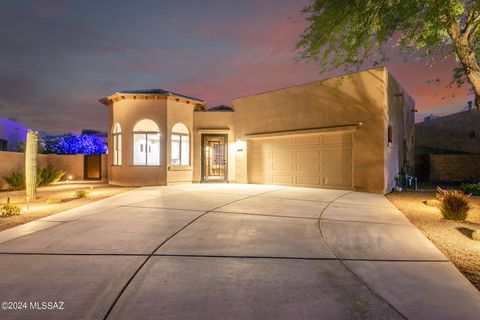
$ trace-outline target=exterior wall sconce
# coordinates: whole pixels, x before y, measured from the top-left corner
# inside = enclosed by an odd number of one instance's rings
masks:
[[[237,152],[243,152],[246,145],[246,142],[240,139],[238,139],[235,143],[235,145]]]

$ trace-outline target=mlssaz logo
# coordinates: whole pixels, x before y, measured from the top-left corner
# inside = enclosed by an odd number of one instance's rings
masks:
[[[30,302],[30,309],[41,310],[64,310],[64,302],[41,302],[37,301],[35,302]]]

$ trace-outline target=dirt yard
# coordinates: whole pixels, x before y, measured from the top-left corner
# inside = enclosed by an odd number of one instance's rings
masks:
[[[426,205],[423,201],[436,199],[435,192],[407,192],[396,192],[387,195],[388,199],[394,203],[417,228],[437,246],[474,285],[480,291],[480,241],[476,241],[472,239],[471,235],[474,230],[480,229],[480,197],[471,197],[471,204],[473,208],[469,213],[467,220],[462,222],[444,220],[438,208]]]
[[[25,195],[25,191],[0,191],[0,207],[7,203],[7,199],[10,198],[10,203],[17,205],[22,208],[22,215],[7,217],[0,217],[0,231],[63,211],[124,192],[134,188],[128,187],[124,187],[112,186],[102,182],[78,181],[80,182],[71,181],[73,182],[63,182],[40,188],[37,191],[37,199],[30,201],[28,209]],[[80,199],[74,199],[75,192],[81,190],[85,191],[90,195],[86,198]],[[50,202],[56,202],[51,199],[56,199],[58,203],[46,203],[51,198]]]

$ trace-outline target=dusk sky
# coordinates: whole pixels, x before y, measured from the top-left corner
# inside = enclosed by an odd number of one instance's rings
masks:
[[[304,0],[224,1],[170,1],[148,0],[124,1],[102,0],[63,1],[23,0],[3,2],[0,14],[0,116],[16,118],[28,126],[37,130],[63,132],[78,131],[84,128],[107,130],[106,108],[97,101],[119,90],[132,89],[160,88],[204,99],[210,107],[219,104],[231,105],[231,99],[270,90],[322,79],[330,75],[319,74],[317,65],[295,61],[294,44],[306,25],[300,11],[309,1]],[[428,69],[423,60],[403,62],[401,58],[393,54],[386,66],[416,101],[419,119],[428,113],[443,114],[461,110],[472,97],[466,86],[459,89],[449,85],[454,64],[453,59]]]

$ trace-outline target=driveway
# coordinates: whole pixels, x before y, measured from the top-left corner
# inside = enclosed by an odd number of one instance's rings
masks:
[[[0,233],[0,302],[18,302],[9,305],[23,310],[0,310],[0,319],[406,319],[478,319],[480,312],[480,294],[442,254],[382,195],[346,191],[261,185],[219,184],[192,184],[138,189],[61,213]]]

